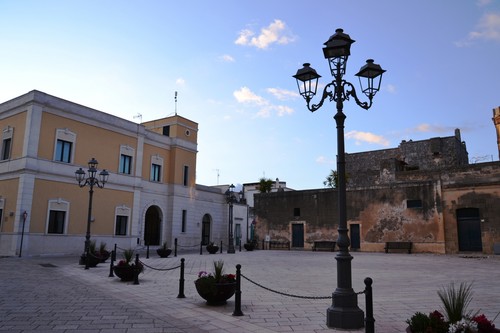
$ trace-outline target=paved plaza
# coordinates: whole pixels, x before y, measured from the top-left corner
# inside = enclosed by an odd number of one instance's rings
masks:
[[[141,259],[147,266],[164,269],[178,266],[181,258],[185,259],[185,298],[177,298],[179,291],[179,269],[164,271],[147,268],[140,276],[140,285],[122,282],[117,277],[109,278],[109,263],[101,264],[87,271],[78,265],[78,257],[62,257],[0,258],[0,332],[11,332],[188,332],[350,332],[343,330],[329,329],[326,325],[326,310],[331,304],[331,299],[294,298],[273,293],[242,278],[242,309],[244,316],[233,317],[234,297],[224,306],[216,307],[207,306],[197,293],[193,283],[199,271],[212,271],[213,261],[221,259],[225,262],[226,273],[234,273],[236,264],[241,264],[244,276],[268,288],[287,294],[317,297],[330,297],[336,286],[336,268],[335,253],[304,251],[259,251],[232,254],[200,255],[196,253],[179,253],[177,257],[159,258],[155,253],[147,260],[142,252]],[[417,311],[430,312],[441,307],[436,291],[452,282],[473,282],[473,300],[469,308],[481,312],[492,320],[500,311],[500,256],[411,254],[395,253],[354,253],[352,264],[353,288],[356,292],[364,290],[364,277],[371,277],[373,281],[374,316],[376,333],[403,333],[406,327],[405,320]],[[359,307],[365,309],[364,295],[359,295]],[[495,320],[496,327],[500,327],[500,315]],[[352,332],[365,332],[361,329]]]

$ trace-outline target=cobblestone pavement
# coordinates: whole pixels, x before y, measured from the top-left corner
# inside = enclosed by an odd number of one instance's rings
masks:
[[[242,310],[245,316],[233,317],[234,297],[225,306],[215,307],[207,306],[195,291],[194,282],[199,271],[212,271],[213,261],[221,259],[225,262],[226,273],[234,273],[236,264],[242,264],[242,273],[245,277],[273,290],[294,295],[321,297],[331,296],[336,286],[336,268],[335,253],[303,251],[254,251],[231,254],[201,255],[193,253],[181,253],[176,257],[160,258],[153,254],[148,260],[141,252],[141,261],[148,266],[140,278],[140,285],[121,282],[115,277],[109,278],[109,264],[101,264],[87,271],[78,265],[78,257],[60,257],[0,258],[0,332],[11,332],[169,332],[350,332],[343,330],[329,329],[326,325],[326,310],[331,304],[331,299],[308,299],[288,297],[268,291],[242,278]],[[473,282],[474,296],[469,308],[485,314],[491,320],[500,312],[500,256],[362,253],[352,253],[354,258],[352,262],[353,289],[361,292],[364,288],[364,277],[373,278],[374,315],[376,332],[383,333],[405,332],[405,320],[417,311],[426,312],[441,309],[437,290],[451,282]],[[179,266],[181,257],[185,259],[185,298],[177,298],[179,291],[179,269],[165,271],[155,270]],[[365,309],[364,295],[358,298],[360,309]],[[494,322],[500,327],[500,315]],[[351,332],[365,332],[361,329]]]

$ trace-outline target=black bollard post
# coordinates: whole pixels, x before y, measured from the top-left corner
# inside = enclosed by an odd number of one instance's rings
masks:
[[[174,257],[177,257],[177,238],[175,238],[174,241]]]
[[[236,268],[236,281],[235,302],[235,307],[234,311],[232,315],[235,316],[242,316],[244,315],[241,310],[241,265],[237,263]]]
[[[373,281],[370,277],[366,277],[364,281],[365,285],[365,298],[366,308],[365,329],[365,333],[374,333],[375,331],[374,326],[375,320],[373,316],[373,308],[372,285]]]
[[[223,248],[222,250],[223,243],[221,239],[220,244],[220,252],[222,255],[223,252]]]
[[[177,297],[178,298],[185,298],[184,291],[184,265],[185,259],[183,258],[181,258],[180,274],[179,285],[179,293]]]
[[[204,254],[203,253],[203,242],[200,242],[200,255]]]
[[[115,250],[112,250],[110,258],[110,271],[108,277],[114,277],[113,271],[114,261],[116,257]]]
[[[138,277],[140,272],[139,261],[139,254],[136,254],[135,266],[134,273],[134,280],[133,284],[135,285],[139,285],[139,281]]]
[[[149,259],[149,249],[150,251],[149,242],[147,246],[146,259]]]
[[[115,255],[114,259],[116,262],[117,258],[116,260],[117,250],[117,245],[115,242],[114,249],[114,255]]]

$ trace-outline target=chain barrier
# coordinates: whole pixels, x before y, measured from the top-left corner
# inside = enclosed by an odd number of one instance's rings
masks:
[[[274,290],[270,288],[264,286],[252,280],[245,276],[246,275],[241,274],[241,278],[242,277],[248,281],[264,289],[274,293],[289,297],[291,297],[303,299],[310,299],[317,300],[326,299],[330,299],[333,297],[331,296],[332,295],[323,297],[324,296],[305,296],[295,295],[287,293]]]
[[[150,269],[158,271],[167,271],[174,270],[181,267],[181,265],[175,266],[176,267],[166,268],[156,268],[149,265],[148,265],[142,261],[139,260],[140,263],[144,266]]]

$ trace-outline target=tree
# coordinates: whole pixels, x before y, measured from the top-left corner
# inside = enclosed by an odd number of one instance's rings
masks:
[[[329,175],[327,176],[325,181],[323,182],[324,186],[332,188],[337,188],[338,186],[338,174],[336,170],[331,170]],[[345,177],[346,184],[349,178],[349,174],[346,174]]]
[[[329,175],[327,176],[325,181],[323,182],[324,186],[331,188],[337,188],[338,184],[338,175],[336,170],[331,170]]]
[[[263,177],[259,179],[259,187],[258,189],[260,193],[267,193],[271,192],[273,183],[273,180]]]

